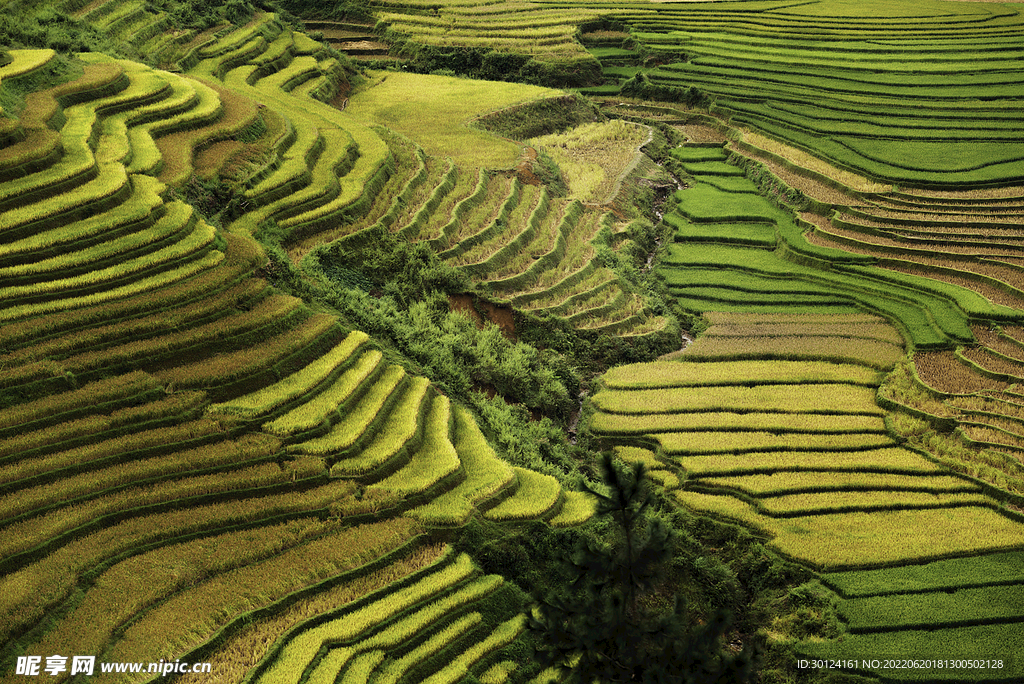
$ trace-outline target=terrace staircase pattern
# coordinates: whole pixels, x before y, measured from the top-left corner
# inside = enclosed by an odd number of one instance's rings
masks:
[[[478,513],[495,520],[544,520],[553,525],[576,525],[594,514],[593,502],[549,477],[511,467],[489,446],[473,415],[400,367],[386,362],[365,333],[343,330],[337,319],[275,290],[258,274],[268,261],[243,213],[225,229],[214,228],[161,179],[174,159],[174,176],[193,174],[196,150],[253,129],[275,137],[275,151],[254,172],[249,212],[313,232],[325,218],[350,211],[392,172],[390,149],[374,131],[337,117],[309,94],[330,97],[332,68],[307,41],[285,31],[271,17],[208,41],[195,55],[192,78],[94,54],[83,55],[84,72],[66,83],[28,94],[21,116],[6,119],[0,165],[0,481],[0,642],[5,674],[19,655],[92,654],[105,661],[195,660],[212,662],[224,681],[244,681],[250,671],[293,656],[290,644],[341,604],[352,610],[380,599],[353,638],[352,648],[386,670],[388,681],[453,681],[497,667],[508,676],[515,668],[504,655],[523,631],[522,595],[430,539],[429,528],[461,526]],[[0,83],[46,67],[54,52],[13,50],[0,68]],[[356,665],[333,659],[305,663],[330,679]],[[259,123],[264,112],[253,101],[280,108],[276,127]],[[400,595],[399,588],[422,578],[424,591]],[[153,674],[121,673],[117,681],[149,681]],[[445,582],[423,573],[453,567]],[[402,608],[383,597],[406,596]]]
[[[623,459],[647,462],[653,476],[687,508],[749,525],[780,553],[820,571],[822,581],[839,595],[839,612],[847,631],[842,639],[799,642],[796,651],[814,658],[860,659],[871,652],[909,658],[936,653],[936,643],[998,658],[1008,643],[1020,643],[1022,617],[1016,597],[1020,584],[1022,514],[1013,493],[1023,492],[1017,388],[1024,368],[1014,270],[1018,256],[1012,240],[1018,192],[1014,188],[958,192],[921,189],[881,192],[846,187],[819,172],[788,164],[749,144],[729,146],[759,163],[770,163],[796,186],[806,188],[812,209],[799,213],[768,203],[738,165],[745,161],[711,136],[671,151],[694,185],[678,192],[665,220],[677,233],[657,271],[683,307],[703,312],[712,325],[695,343],[657,363],[616,368],[605,375],[591,428],[618,448]],[[1018,663],[998,673],[962,672],[927,675],[927,681],[994,681],[1021,676]],[[912,680],[912,675],[859,666],[853,670],[888,681]],[[938,449],[934,436],[951,433],[953,447]],[[907,362],[903,346],[915,352]]]
[[[587,92],[612,96],[623,82],[642,70],[653,84],[686,89],[695,87],[714,99],[709,112],[735,128],[748,127],[848,170],[891,184],[948,190],[1024,183],[1024,154],[1018,122],[1023,90],[1019,65],[1022,49],[1019,39],[1024,16],[1013,7],[996,3],[868,5],[854,12],[841,3],[819,0],[795,6],[776,3],[697,3],[631,4],[605,15],[628,26],[629,38],[624,47],[597,46],[591,50],[602,62],[607,84]],[[660,67],[638,67],[642,54]],[[572,5],[577,8],[603,8],[600,3]]]
[[[871,344],[890,343],[896,331],[875,317],[862,314],[714,313],[708,333],[672,360],[620,367],[606,373],[595,396],[592,429],[616,447],[623,460],[646,462],[653,478],[686,508],[750,526],[775,551],[818,570],[822,581],[839,595],[839,612],[847,632],[841,639],[796,642],[800,656],[857,662],[855,671],[890,681],[908,681],[913,675],[861,664],[867,653],[894,658],[938,657],[937,649],[951,649],[945,656],[1005,660],[995,678],[1020,677],[1020,666],[1006,656],[1022,644],[1020,591],[1024,591],[1024,515],[999,503],[999,491],[983,480],[950,470],[942,461],[896,442],[884,424],[887,412],[874,401],[884,373],[868,363],[876,357],[868,353],[861,362],[852,361]],[[990,681],[992,672],[948,671],[928,674],[927,681]]]

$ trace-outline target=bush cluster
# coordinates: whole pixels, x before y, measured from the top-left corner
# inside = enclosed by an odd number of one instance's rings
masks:
[[[690,107],[698,107],[707,105],[709,101],[707,95],[695,87],[683,88],[682,87],[654,84],[644,72],[639,72],[622,84],[620,91],[622,96],[640,99],[682,103]]]
[[[420,44],[392,30],[387,30],[382,39],[392,45],[392,53],[409,61],[402,68],[419,73],[436,73],[495,81],[507,81],[555,87],[581,87],[597,83],[601,81],[600,64],[594,59],[565,63],[541,61],[524,54],[505,52],[485,48],[463,47],[442,47]]]

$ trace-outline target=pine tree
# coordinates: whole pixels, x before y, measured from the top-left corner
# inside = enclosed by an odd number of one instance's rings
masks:
[[[537,638],[535,658],[543,667],[555,666],[561,669],[564,681],[586,684],[597,682],[641,682],[683,684],[737,684],[752,681],[753,657],[747,650],[736,656],[725,653],[720,640],[730,623],[726,613],[716,614],[702,626],[690,622],[684,604],[677,595],[673,609],[657,612],[644,607],[643,597],[659,585],[672,558],[676,536],[670,525],[652,513],[653,493],[642,462],[626,467],[605,453],[601,461],[603,487],[586,487],[598,500],[598,515],[610,516],[612,533],[607,541],[594,538],[585,539],[561,565],[567,580],[566,586],[539,597],[529,625]]]

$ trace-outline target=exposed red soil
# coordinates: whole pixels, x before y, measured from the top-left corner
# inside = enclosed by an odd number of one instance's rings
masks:
[[[533,170],[533,163],[537,161],[538,155],[537,151],[531,147],[526,147],[523,152],[523,156],[516,168],[516,172],[519,178],[522,183],[537,186],[541,185],[541,181],[536,175]]]
[[[463,312],[481,328],[488,322],[493,323],[498,326],[504,336],[513,341],[517,339],[515,329],[513,312],[510,307],[497,305],[483,300],[477,300],[475,305],[472,295],[467,294],[449,295],[449,302],[452,310]],[[481,310],[486,314],[486,318],[482,317],[479,310]]]

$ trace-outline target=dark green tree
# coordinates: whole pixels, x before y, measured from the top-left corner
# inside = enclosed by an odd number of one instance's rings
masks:
[[[643,463],[624,466],[607,453],[601,458],[602,486],[586,488],[598,498],[598,515],[609,516],[609,539],[585,538],[561,564],[568,583],[539,597],[529,625],[536,638],[536,660],[544,667],[559,667],[566,681],[581,684],[613,682],[641,682],[683,684],[738,684],[752,681],[754,658],[749,649],[736,655],[725,652],[721,639],[731,623],[728,613],[718,612],[701,625],[690,620],[684,604],[676,594],[672,608],[651,608],[659,602],[650,600],[657,589],[664,590],[664,578],[674,552],[676,534],[669,524],[653,513],[654,495]]]

